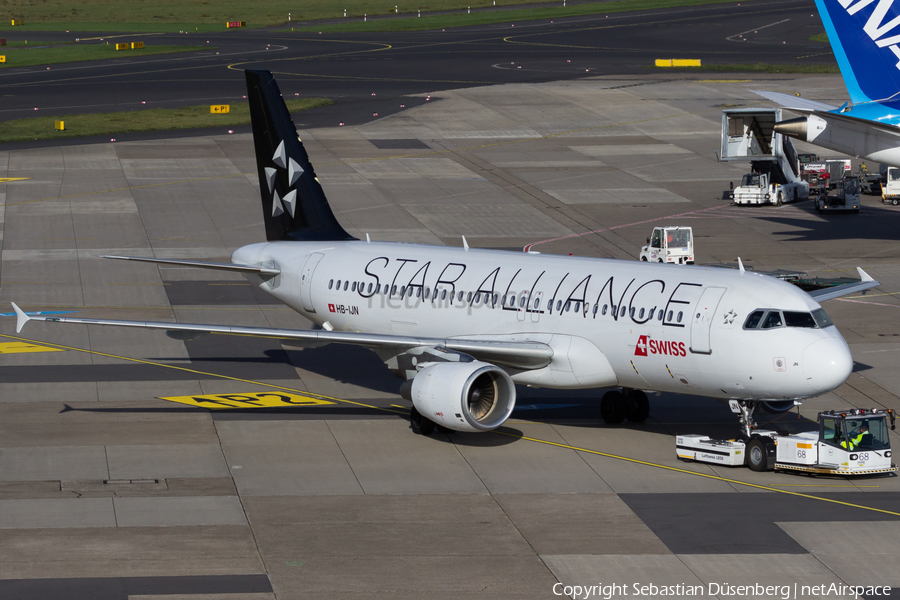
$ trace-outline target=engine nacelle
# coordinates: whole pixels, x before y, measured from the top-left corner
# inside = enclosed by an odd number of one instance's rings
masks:
[[[791,409],[795,406],[795,402],[792,400],[786,400],[784,401],[763,401],[759,403],[760,407],[767,412],[771,414],[781,414]]]
[[[505,422],[514,409],[516,396],[515,386],[509,375],[497,366],[479,361],[459,363],[437,363],[426,367],[415,376],[408,390],[410,399],[418,412],[426,418],[440,425],[457,431],[472,432],[488,431],[497,428]]]

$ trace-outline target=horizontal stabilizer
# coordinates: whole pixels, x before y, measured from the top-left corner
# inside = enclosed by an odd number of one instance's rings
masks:
[[[785,108],[789,109],[793,108],[816,111],[829,111],[837,109],[838,107],[788,94],[768,91],[750,90],[752,92],[780,105]]]
[[[275,276],[281,274],[279,269],[228,263],[216,263],[186,260],[164,259],[104,255],[100,258],[136,261],[162,264],[177,265],[235,272],[242,273],[253,273],[266,276]]]
[[[858,266],[857,268],[861,281],[857,283],[850,283],[822,289],[813,291],[808,293],[818,302],[822,302],[870,289],[879,286],[881,283],[875,280]]]

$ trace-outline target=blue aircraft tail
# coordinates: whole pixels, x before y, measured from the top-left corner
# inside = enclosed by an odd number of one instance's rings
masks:
[[[815,0],[818,9],[853,104],[876,102],[892,108],[900,108],[900,2],[893,0]]]

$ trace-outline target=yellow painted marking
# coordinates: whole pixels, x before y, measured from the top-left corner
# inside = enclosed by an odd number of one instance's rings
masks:
[[[509,437],[576,451],[641,465],[649,466],[665,470],[748,487],[759,489],[841,505],[900,517],[900,512],[891,511],[812,495],[783,489],[731,479],[723,477],[655,463],[574,446],[525,436],[520,433],[513,433],[502,431],[498,429],[495,433]]]
[[[281,392],[273,392],[269,391],[239,394],[223,394],[188,396],[160,397],[160,399],[216,410],[224,409],[255,408],[297,406],[309,406],[332,405],[336,402],[317,397]]]
[[[498,429],[493,431],[495,434],[585,453],[661,469],[693,476],[795,496],[900,517],[900,512],[892,511],[781,489],[688,470],[569,445],[525,436],[519,432],[513,433]],[[210,373],[184,367],[74,347],[51,343],[40,342],[59,349],[69,350],[141,364],[145,364],[227,380],[242,382],[272,389],[284,390],[301,395],[307,395],[304,392],[283,386],[263,383],[215,373]],[[348,404],[395,414],[407,415],[406,411],[320,395],[315,395],[316,398],[334,401],[336,403]],[[35,340],[0,333],[0,338],[9,339],[34,344]]]
[[[407,414],[398,410],[354,401],[305,392],[284,386],[264,383],[216,373],[212,373],[184,367],[147,360],[100,352],[83,348],[73,347],[53,343],[39,342],[48,346],[63,350],[70,350],[92,355],[115,359],[130,362],[160,367],[224,380],[235,381],[276,390],[283,390],[303,396],[308,396],[340,403],[352,405],[395,414]],[[30,343],[37,341],[5,334],[0,334],[0,338],[10,339]]]
[[[26,177],[0,177],[0,184],[31,179],[32,178]]]
[[[819,484],[821,485],[813,484],[772,484],[773,486],[784,487],[824,487],[847,488],[878,488],[881,486],[869,486],[847,485],[837,485]]]
[[[26,342],[5,342],[0,344],[0,354],[36,353],[43,352],[50,352],[63,351],[62,349],[53,347],[39,345]]]

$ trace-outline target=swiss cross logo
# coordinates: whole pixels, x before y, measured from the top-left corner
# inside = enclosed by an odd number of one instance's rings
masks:
[[[635,349],[635,356],[648,356],[647,345],[647,335],[641,335],[638,339]]]
[[[333,304],[328,304],[329,311],[333,313],[336,312],[335,305]]]

